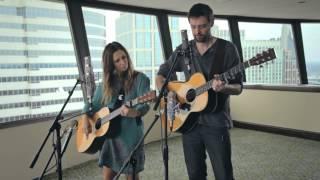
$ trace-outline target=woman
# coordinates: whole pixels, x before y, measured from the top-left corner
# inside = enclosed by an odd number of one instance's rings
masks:
[[[141,120],[141,116],[145,115],[149,109],[149,106],[145,104],[139,104],[131,108],[123,105],[119,97],[124,94],[124,102],[131,100],[148,92],[150,88],[150,81],[146,75],[140,72],[135,71],[128,53],[126,49],[119,42],[111,42],[105,48],[103,54],[103,69],[104,73],[102,85],[98,86],[93,97],[93,112],[97,112],[103,107],[107,106],[110,109],[121,108],[121,116],[116,119],[111,120],[110,126],[110,130],[101,148],[99,160],[99,166],[103,168],[103,174],[104,180],[111,180],[118,172],[134,147],[143,135],[143,124]],[[136,174],[135,179],[139,179],[138,173],[144,169],[144,153],[142,145],[135,153],[133,157],[136,161],[134,170]],[[133,178],[133,167],[129,164],[122,173],[126,174],[128,180]],[[88,110],[88,105],[86,105],[84,110]],[[88,126],[86,130],[88,134]]]

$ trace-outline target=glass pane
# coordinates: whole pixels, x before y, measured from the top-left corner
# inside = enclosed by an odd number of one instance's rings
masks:
[[[38,0],[31,1],[27,0],[14,1],[10,0],[2,0],[0,3],[0,99],[0,123],[25,119],[57,115],[68,95],[68,91],[72,88],[78,77],[78,72],[67,15],[64,4]],[[82,90],[78,87],[72,97],[64,112],[68,112],[81,109],[83,105]]]
[[[181,30],[186,29],[188,33],[188,39],[190,40],[194,39],[187,17],[175,16],[169,16],[169,26],[173,49],[174,49],[182,43],[181,38]],[[231,40],[229,25],[227,20],[219,19],[215,19],[214,24],[215,25],[211,28],[211,32],[213,36],[221,38],[227,40]]]
[[[88,39],[96,38],[104,42],[100,44],[89,43],[89,47],[92,61],[94,65],[94,72],[100,74],[96,78],[100,83],[102,80],[102,68],[101,64],[102,56],[102,52],[106,44],[113,41],[117,41],[124,45],[128,51],[133,62],[134,68],[139,71],[143,72],[150,78],[151,84],[151,88],[155,90],[155,80],[154,78],[158,70],[158,66],[163,62],[163,57],[159,34],[157,21],[155,16],[140,14],[107,10],[83,7],[86,30],[87,28],[98,28],[103,30],[104,34],[88,34]],[[105,19],[99,24],[94,24],[90,23],[90,16],[86,12],[91,12],[91,14],[98,14]]]
[[[315,42],[320,42],[320,24],[318,23],[302,23],[302,31],[303,41],[305,56],[308,79],[309,84],[313,84],[320,85],[320,53],[319,55],[320,50],[320,46],[315,44]]]
[[[253,57],[265,50],[269,48],[274,48],[277,57],[272,63],[268,62],[264,64],[262,64],[263,68],[259,66],[253,66],[246,69],[246,77],[247,83],[272,84],[277,84],[281,85],[290,84],[300,84],[299,73],[297,66],[297,62],[295,46],[291,26],[287,24],[256,23],[240,22],[239,25],[244,61],[248,60]]]

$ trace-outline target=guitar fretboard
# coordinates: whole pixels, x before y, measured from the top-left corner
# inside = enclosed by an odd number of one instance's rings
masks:
[[[243,63],[241,63],[233,67],[227,71],[221,74],[219,74],[217,78],[212,79],[204,84],[205,85],[200,86],[197,88],[196,89],[196,94],[197,96],[207,91],[212,87],[212,82],[213,84],[214,79],[217,79],[225,81],[228,79],[234,79],[237,74],[241,72],[245,69],[249,67],[250,67],[250,60]]]
[[[121,111],[121,108],[117,108],[117,109],[113,111],[102,119],[101,123],[103,124],[106,123],[119,115],[120,115]],[[130,107],[131,107],[139,103],[138,98],[134,99],[130,101],[125,102],[125,105],[129,106]]]

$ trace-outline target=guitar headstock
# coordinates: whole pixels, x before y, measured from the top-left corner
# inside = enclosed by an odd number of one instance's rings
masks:
[[[137,99],[138,103],[143,103],[150,102],[156,99],[156,91],[154,90],[152,91],[150,91],[143,95],[144,96],[139,96]]]
[[[250,66],[259,65],[266,62],[270,61],[276,58],[276,56],[275,52],[273,48],[269,48],[267,51],[263,51],[260,55],[260,53],[258,54],[254,57],[249,60],[248,61],[250,65]]]

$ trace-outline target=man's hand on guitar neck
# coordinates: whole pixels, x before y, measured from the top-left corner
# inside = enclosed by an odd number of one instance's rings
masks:
[[[222,81],[216,77],[220,77],[218,75],[214,75],[214,77],[212,85],[212,89],[216,92],[222,92],[225,87],[226,83],[227,82]]]
[[[221,92],[227,94],[236,95],[240,94],[242,90],[242,86],[239,84],[229,84],[224,81],[223,81],[218,78],[219,76],[220,75],[216,74],[215,73],[212,85],[212,89],[216,92]]]

